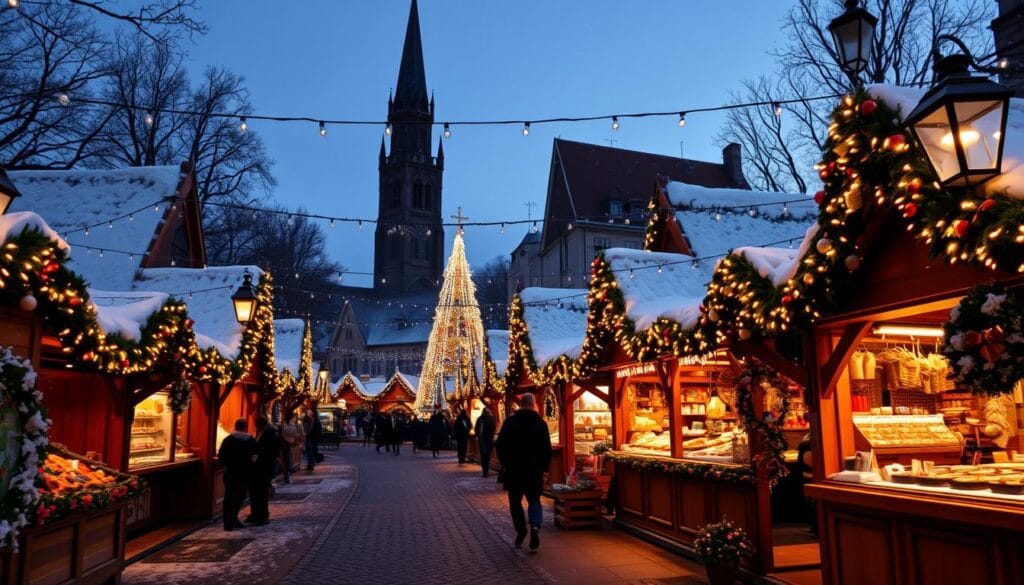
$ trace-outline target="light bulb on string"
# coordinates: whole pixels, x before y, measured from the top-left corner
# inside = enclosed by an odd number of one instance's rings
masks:
[[[500,233],[502,236],[505,232],[505,224],[503,223],[501,223],[500,228]]]
[[[84,231],[84,235],[87,236],[90,234],[89,226],[85,226]]]
[[[612,119],[612,130],[617,130],[620,128],[620,124],[617,116],[613,116]]]
[[[782,105],[778,102],[773,102],[772,106],[774,115],[777,117],[781,117],[782,113],[783,113],[783,109]]]
[[[385,127],[384,131],[385,135],[390,136],[392,135],[393,130],[392,126],[390,122],[388,122]]]
[[[134,214],[129,214],[128,219],[130,221],[134,221]]]
[[[634,280],[635,276],[634,272],[631,268],[629,272],[629,278]]]
[[[693,259],[691,263],[691,268],[692,270],[696,270],[698,268],[699,262],[697,259]]]
[[[657,273],[660,274],[664,271],[663,270],[662,265],[659,264],[657,268]]]
[[[717,222],[720,222],[722,218],[722,216],[720,212],[716,212],[714,216],[714,220]]]
[[[363,224],[362,220],[359,220],[357,223],[358,230],[362,231]]]
[[[319,121],[319,132],[320,136],[325,137],[327,134],[327,129],[324,121]]]
[[[524,122],[524,126],[522,130],[522,134],[524,137],[529,136],[530,132],[530,122]]]
[[[532,234],[537,233],[538,230],[537,229],[536,221],[534,221],[530,229],[530,233]]]
[[[1003,69],[1007,69],[1009,66],[1009,59],[1005,57],[1002,58],[998,60],[998,68]]]
[[[60,93],[57,98],[58,104],[63,107],[69,106],[71,101],[69,95],[65,93]]]
[[[753,207],[751,207],[748,212],[751,218],[752,217],[756,217],[757,213],[757,209]]]
[[[782,211],[782,216],[784,217],[788,217],[790,213],[790,211],[788,207],[788,204],[784,204]]]
[[[99,251],[99,257],[102,258],[104,257],[104,251],[105,250],[101,249]]]
[[[113,228],[112,221],[108,220],[108,229],[112,229]]]
[[[240,118],[239,129],[241,133],[243,133],[247,132],[248,128],[246,117],[244,117],[244,116]]]
[[[331,219],[329,223],[330,230],[335,228],[335,220],[333,219]]]
[[[443,136],[447,139],[451,138],[452,132],[450,128],[450,124],[446,122],[444,124]]]
[[[145,116],[144,121],[147,126],[152,126],[154,123],[154,117],[151,113],[147,112]]]
[[[570,231],[574,228],[574,225],[572,221],[569,221],[567,225],[567,230]]]
[[[681,128],[685,127],[686,123],[686,112],[680,112],[679,115],[678,126]]]

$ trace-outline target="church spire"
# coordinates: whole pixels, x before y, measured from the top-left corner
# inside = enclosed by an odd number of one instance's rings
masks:
[[[428,98],[417,4],[416,0],[412,0],[410,10],[394,101],[396,111],[411,111],[428,112]]]

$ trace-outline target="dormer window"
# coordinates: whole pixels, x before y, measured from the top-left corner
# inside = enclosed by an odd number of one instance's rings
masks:
[[[610,199],[607,203],[608,215],[612,218],[620,217],[623,213],[623,201],[618,199]]]

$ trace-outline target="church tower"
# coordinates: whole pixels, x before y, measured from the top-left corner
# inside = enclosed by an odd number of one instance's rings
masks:
[[[417,2],[412,0],[396,89],[388,104],[388,117],[390,136],[390,154],[386,149],[383,137],[379,157],[379,210],[375,236],[374,287],[379,293],[386,294],[439,289],[443,271],[444,237],[441,218],[442,200],[443,148],[440,139],[436,157],[432,155],[432,124],[434,120],[434,99],[428,96],[423,60]]]

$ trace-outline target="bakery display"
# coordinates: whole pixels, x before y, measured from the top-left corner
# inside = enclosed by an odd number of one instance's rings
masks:
[[[174,434],[172,426],[173,416],[167,402],[168,398],[166,392],[159,392],[141,401],[136,407],[131,425],[131,434],[129,446],[129,467],[132,468],[169,462],[171,455],[171,440]]]

